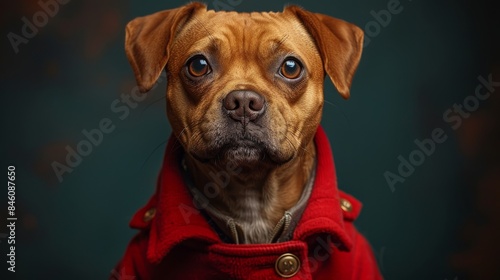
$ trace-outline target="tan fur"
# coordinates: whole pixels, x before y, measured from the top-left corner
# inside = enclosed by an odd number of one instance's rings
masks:
[[[349,87],[361,55],[363,32],[352,24],[326,16],[311,13],[294,6],[286,8],[283,13],[244,13],[207,11],[203,4],[193,3],[177,9],[162,12],[137,19],[129,23],[127,30],[126,50],[142,91],[149,91],[165,65],[167,72],[167,114],[174,133],[186,152],[186,161],[197,188],[203,191],[203,187],[214,180],[208,174],[220,172],[230,160],[212,150],[221,134],[226,133],[220,124],[225,115],[221,113],[221,102],[233,90],[250,90],[258,93],[266,99],[268,105],[262,130],[272,151],[263,161],[239,161],[240,172],[231,176],[229,185],[219,189],[220,194],[210,200],[211,204],[240,223],[248,233],[250,243],[260,243],[265,241],[271,230],[287,209],[296,204],[309,177],[315,156],[313,137],[322,115],[324,72],[328,74],[343,97],[349,97]],[[194,54],[205,54],[213,63],[214,75],[193,85],[183,77],[186,61]],[[276,68],[288,54],[301,58],[307,76],[298,84],[292,86],[275,77]]]

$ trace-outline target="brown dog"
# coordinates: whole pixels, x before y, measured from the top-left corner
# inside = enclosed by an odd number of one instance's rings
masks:
[[[343,97],[348,99],[351,80],[361,57],[363,33],[357,26],[323,15],[313,15],[296,7],[288,7],[283,14],[261,14],[219,13],[208,11],[200,4],[192,4],[176,10],[163,12],[133,20],[127,25],[126,51],[141,90],[145,92],[151,89],[165,67],[167,72],[167,112],[173,131],[186,152],[186,162],[196,187],[203,191],[203,186],[214,180],[209,175],[232,161],[243,169],[211,202],[214,207],[235,219],[242,227],[246,243],[264,243],[279,220],[287,210],[297,203],[311,172],[315,151],[312,139],[319,124],[323,105],[323,84],[325,71]]]
[[[287,241],[280,235],[290,223],[290,219],[284,219],[291,209],[306,207],[314,178],[317,154],[313,139],[320,123],[323,105],[323,84],[326,72],[342,97],[348,99],[352,79],[362,54],[363,31],[350,23],[321,14],[313,14],[295,6],[287,6],[283,13],[244,13],[207,11],[203,4],[193,3],[177,9],[165,11],[133,20],[127,25],[125,48],[142,93],[150,90],[163,70],[167,71],[167,114],[174,134],[184,151],[185,180],[192,194],[204,194],[209,199],[206,213],[224,235],[229,236],[228,242],[255,244]],[[219,179],[224,184],[214,184],[215,175],[228,167],[233,166],[236,171]],[[339,204],[331,206],[341,209]]]

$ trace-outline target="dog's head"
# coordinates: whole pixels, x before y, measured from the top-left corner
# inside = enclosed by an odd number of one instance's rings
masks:
[[[296,6],[287,6],[282,13],[245,13],[208,11],[202,3],[192,3],[182,7],[135,19],[126,26],[126,52],[132,66],[141,91],[145,92],[151,89],[163,70],[167,71],[167,113],[174,133],[190,155],[201,161],[235,161],[241,164],[251,164],[258,161],[282,165],[297,156],[312,139],[319,124],[323,105],[323,81],[326,72],[342,97],[348,98],[350,85],[361,56],[363,33],[359,28],[349,23],[325,15],[308,12]]]

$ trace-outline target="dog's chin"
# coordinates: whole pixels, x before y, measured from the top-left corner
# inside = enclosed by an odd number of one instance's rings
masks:
[[[266,153],[264,149],[254,146],[248,146],[245,145],[241,146],[234,146],[226,148],[221,152],[221,160],[229,162],[229,161],[234,163],[238,165],[252,165],[256,164],[261,161],[264,161],[266,157]]]

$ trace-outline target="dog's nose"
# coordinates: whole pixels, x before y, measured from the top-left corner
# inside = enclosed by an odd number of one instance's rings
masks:
[[[232,91],[227,95],[223,101],[223,106],[226,111],[231,118],[237,121],[241,121],[243,124],[247,124],[250,121],[255,121],[258,117],[264,113],[265,109],[265,99],[260,95],[255,92],[251,91]]]

